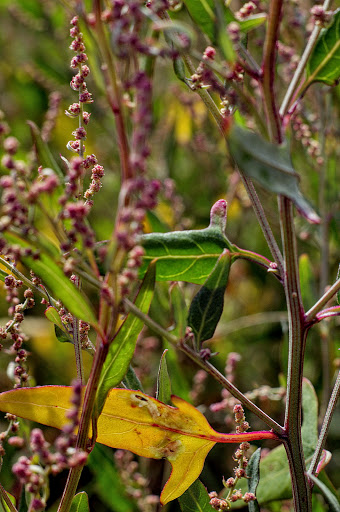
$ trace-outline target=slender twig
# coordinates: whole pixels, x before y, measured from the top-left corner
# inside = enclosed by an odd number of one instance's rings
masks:
[[[175,336],[170,333],[144,313],[128,299],[124,299],[124,303],[128,310],[143,321],[144,324],[175,346],[193,360],[198,365],[211,375],[226,389],[246,407],[256,415],[279,435],[283,435],[283,428],[259,408],[241,392],[229,381],[210,363],[202,359],[198,353],[183,343]]]
[[[333,297],[340,289],[340,279],[338,279],[325,293],[316,303],[305,315],[305,322],[308,323],[312,322],[315,317]]]
[[[3,502],[5,503],[10,512],[18,512],[16,508],[13,504],[8,495],[4,487],[0,484],[0,503]],[[2,507],[5,509],[6,509],[6,507]]]
[[[295,94],[298,85],[304,72],[307,62],[311,54],[323,27],[319,25],[315,25],[306,46],[304,51],[300,59],[297,67],[288,88],[279,111],[281,117],[283,117],[289,109],[291,101]],[[331,4],[331,0],[326,0],[323,4],[323,9],[327,10]]]
[[[330,425],[335,409],[338,400],[340,395],[340,372],[339,370],[337,377],[325,415],[316,448],[307,474],[310,475],[315,475],[317,470],[318,464],[324,448]]]
[[[85,385],[84,369],[83,367],[82,350],[80,336],[79,319],[73,316],[72,328],[73,340],[75,356],[77,375],[78,380],[80,381],[82,386]],[[77,288],[80,289],[81,283],[79,277],[77,276],[74,283]]]

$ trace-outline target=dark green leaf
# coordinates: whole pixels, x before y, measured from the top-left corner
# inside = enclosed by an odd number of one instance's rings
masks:
[[[127,372],[129,365],[134,353],[137,339],[143,327],[143,322],[130,312],[125,319],[114,339],[111,344],[101,374],[98,386],[97,399],[97,409],[96,413],[99,415],[104,405],[107,394],[110,389],[118,385],[122,380]],[[135,304],[145,315],[148,311],[153,297],[155,281],[155,264],[151,264],[147,272],[135,301]]]
[[[153,233],[141,236],[141,242],[145,251],[143,264],[140,270],[140,276],[144,275],[150,261],[157,259],[157,268],[156,281],[185,281],[198,284],[203,284],[213,269],[219,257],[226,247],[233,252],[233,247],[225,236],[226,212],[226,201],[220,200],[213,205],[210,216],[211,221],[209,227],[201,230],[179,231],[164,233]]]
[[[287,147],[275,145],[261,138],[258,134],[234,124],[228,136],[228,142],[230,153],[241,171],[247,176],[256,181],[267,190],[290,198],[294,203],[302,215],[306,217],[309,222],[314,223],[319,223],[320,219],[308,202],[303,196],[299,189],[299,177],[292,166],[289,154]]]
[[[316,300],[316,286],[313,269],[311,263],[309,256],[306,254],[302,254],[299,258],[299,270],[301,290],[302,299],[306,310],[313,306]]]
[[[66,334],[64,330],[61,330],[56,324],[54,327],[55,331],[55,335],[58,341],[62,343],[68,342],[73,344],[73,341],[70,335]]]
[[[340,290],[339,290],[336,295],[336,299],[339,306],[340,304]],[[338,270],[336,280],[339,280],[340,278],[340,264]]]
[[[195,335],[196,346],[199,351],[202,341],[212,338],[223,311],[225,290],[228,282],[229,274],[231,263],[231,256],[229,250],[224,250],[208,278],[195,296],[190,306],[188,318],[188,324],[192,329]]]
[[[173,66],[175,74],[180,81],[186,82],[186,75],[184,63],[181,57],[175,57],[173,61]]]
[[[184,494],[178,498],[180,506],[182,512],[212,512],[212,508],[210,504],[210,499],[208,493],[206,489],[198,478],[187,490]]]
[[[311,54],[306,67],[307,75],[306,80],[303,86],[304,91],[312,82],[319,81],[323,82],[329,85],[335,85],[340,76],[340,9],[335,14],[331,25],[323,31]]]
[[[258,448],[253,454],[249,460],[246,472],[248,479],[248,491],[256,496],[256,492],[260,479],[260,468],[261,448]],[[248,508],[249,512],[260,512],[260,509],[257,500],[248,502]]]
[[[141,383],[132,366],[130,364],[127,371],[127,372],[122,382],[125,386],[127,389],[138,390],[143,391],[143,387]]]
[[[28,120],[28,124],[31,130],[32,137],[35,144],[37,154],[41,165],[46,168],[51,168],[63,183],[64,179],[64,176],[60,168],[56,162],[53,156],[48,147],[47,143],[42,140],[41,135],[39,129],[34,122]]]
[[[166,358],[167,348],[163,353],[160,361],[157,379],[157,383],[156,398],[161,402],[165,404],[172,405],[171,396],[171,383],[169,375],[167,365]]]
[[[340,512],[340,504],[336,496],[330,491],[328,487],[317,478],[313,475],[308,475],[319,489],[327,502],[328,502],[330,511],[335,512]]]
[[[89,505],[87,493],[83,491],[75,495],[72,501],[70,509],[70,512],[89,512]]]

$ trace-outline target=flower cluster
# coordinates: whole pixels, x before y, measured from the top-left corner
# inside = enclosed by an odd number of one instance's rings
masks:
[[[143,512],[153,512],[156,510],[159,503],[159,497],[151,494],[148,488],[148,481],[139,471],[139,465],[131,452],[120,450],[115,451],[115,462],[120,474],[123,485],[129,497],[133,499],[137,503],[138,509]]]
[[[31,456],[21,456],[11,469],[18,479],[25,487],[26,492],[31,496],[31,500],[29,508],[32,512],[38,512],[45,508],[48,495],[49,484],[48,477],[49,473],[56,475],[65,469],[83,465],[86,461],[87,457],[87,453],[74,448],[75,439],[74,432],[78,424],[78,418],[81,401],[81,386],[79,381],[73,382],[73,395],[71,401],[72,406],[66,414],[66,416],[69,421],[64,427],[62,432],[55,441],[53,449],[50,448],[50,444],[45,440],[42,430],[38,428],[32,430],[30,438],[30,444]]]
[[[253,14],[257,7],[255,3],[251,1],[245,3],[237,13],[235,13],[235,17],[240,20],[241,20],[245,19]]]
[[[220,512],[231,509],[231,503],[242,500],[247,503],[256,499],[255,494],[247,492],[243,495],[241,491],[236,488],[239,479],[246,477],[246,468],[248,464],[248,460],[246,454],[250,447],[249,442],[242,442],[236,450],[233,456],[233,459],[237,465],[234,468],[234,476],[227,479],[228,480],[223,479],[223,484],[227,491],[225,498],[219,498],[216,492],[209,493],[210,499],[210,505],[216,510]],[[241,404],[236,404],[234,408],[235,421],[237,426],[236,431],[237,433],[246,432],[249,428],[249,423],[245,420],[244,411]]]

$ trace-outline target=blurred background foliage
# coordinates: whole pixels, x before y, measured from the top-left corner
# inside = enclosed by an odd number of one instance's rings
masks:
[[[149,176],[162,180],[174,179],[179,201],[174,205],[162,199],[153,217],[148,218],[145,229],[152,230],[152,221],[168,229],[202,228],[208,225],[210,208],[217,199],[224,198],[229,202],[227,232],[229,239],[240,246],[271,257],[244,190],[236,174],[214,122],[209,117],[199,97],[175,78],[171,63],[164,60],[156,64],[153,97],[153,130],[150,142]],[[71,16],[66,6],[52,0],[1,0],[0,5],[0,104],[13,135],[20,140],[22,159],[33,147],[27,120],[34,121],[39,127],[43,125],[51,93],[57,91],[61,96],[59,111],[49,147],[60,162],[59,154],[69,156],[66,145],[74,128],[74,121],[65,116],[64,111],[76,98],[69,85],[72,74],[69,64],[70,56],[69,20]],[[277,388],[284,385],[287,362],[287,335],[284,291],[271,274],[243,260],[233,265],[225,298],[225,309],[215,337],[207,345],[215,353],[214,362],[223,373],[229,352],[235,352],[242,356],[235,369],[235,384],[244,392],[267,386]],[[322,120],[319,139],[328,134],[326,172],[327,201],[333,208],[326,239],[318,226],[309,226],[299,217],[296,223],[299,239],[299,253],[304,254],[302,286],[305,304],[309,307],[320,295],[320,268],[326,267],[327,285],[335,280],[339,256],[339,175],[336,166],[336,121],[339,110],[339,88],[334,88],[326,98],[322,86],[314,85],[314,93],[307,93],[306,105]],[[98,61],[90,39],[85,31],[87,51],[92,72],[87,83],[94,97],[86,146],[87,154],[94,152],[105,169],[104,186],[90,216],[99,239],[109,238],[112,229],[120,183],[118,153],[116,143],[114,119],[107,107]],[[27,348],[31,353],[29,361],[32,384],[68,384],[76,373],[72,345],[57,343],[52,325],[45,320],[42,307],[38,306],[26,316],[22,327],[29,337]],[[97,445],[81,483],[89,494],[93,510],[128,512],[137,510],[135,503],[121,492],[120,476],[112,463],[112,450]],[[330,319],[311,331],[307,345],[305,374],[315,386],[323,411],[334,374],[340,365],[338,321]],[[168,362],[174,393],[192,401],[204,411],[215,429],[228,432],[233,427],[230,415],[212,413],[207,406],[221,400],[221,389],[208,375],[201,387],[197,385],[197,369],[170,347]],[[146,392],[154,393],[159,360],[165,346],[147,330],[137,349],[134,364]],[[299,141],[292,140],[294,164],[302,177],[302,188],[319,210],[320,172]],[[209,490],[221,489],[221,475],[229,476],[232,470],[232,445],[211,451],[201,478]],[[331,426],[328,447],[334,458],[326,470],[336,487],[340,487],[340,412],[338,407]],[[173,321],[167,286],[160,282],[150,315],[166,327]],[[279,233],[275,198],[260,189],[260,195],[277,238]],[[6,467],[1,468],[1,483],[15,493],[15,483],[10,470],[14,450],[9,447]],[[282,401],[259,397],[261,407],[282,422]],[[0,390],[9,389],[12,385],[6,374],[8,356],[1,354]],[[67,474],[61,474],[52,485],[51,508],[62,489]],[[160,462],[144,460],[139,463],[146,474],[156,472]],[[188,305],[196,290],[194,285],[181,286]],[[253,429],[264,428],[249,412],[246,417]],[[0,316],[5,324],[7,311],[5,300],[0,301]],[[92,358],[85,353],[85,364],[89,370]],[[55,436],[53,429],[45,429],[50,440]],[[167,506],[167,510],[178,510],[177,502]],[[326,360],[321,345],[327,345]],[[274,504],[270,510],[284,510]],[[321,261],[328,252],[328,261]]]

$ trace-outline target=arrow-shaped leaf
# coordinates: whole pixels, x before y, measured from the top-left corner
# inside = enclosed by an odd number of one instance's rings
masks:
[[[307,73],[307,77],[302,89],[305,90],[311,83],[316,81],[323,82],[329,85],[335,85],[340,76],[340,8],[335,14],[331,25],[326,29],[322,33],[314,48],[312,53],[308,61],[306,69]]]
[[[299,189],[299,177],[292,166],[289,153],[286,147],[273,144],[263,139],[257,134],[249,130],[243,128],[234,123],[228,136],[228,144],[231,155],[238,166],[242,173],[256,181],[267,190],[274,193],[288,197],[292,200],[302,215],[311,223],[319,223],[320,219],[311,206],[308,201],[304,198]]]
[[[264,431],[235,434],[224,434],[214,431],[201,412],[187,402],[175,396],[171,397],[174,407],[164,404],[142,392],[123,389],[111,389],[97,424],[98,442],[119,449],[127,449],[140,456],[157,459],[167,458],[172,466],[172,473],[161,494],[161,502],[164,504],[180,496],[198,477],[202,470],[206,456],[216,443],[237,443],[259,439],[277,439],[276,433]],[[45,386],[32,388],[21,388],[0,394],[0,410],[14,414],[24,418],[61,429],[65,422],[65,414],[70,406],[73,391],[72,387],[54,386]]]
[[[229,250],[224,250],[217,262],[212,272],[192,301],[189,311],[188,320],[188,324],[192,329],[195,335],[196,345],[199,350],[201,343],[206,340],[212,338],[223,311],[224,301],[224,295],[228,280],[231,263],[231,256]]]
[[[129,365],[134,353],[137,339],[144,325],[142,321],[131,313],[129,313],[123,323],[110,346],[101,374],[98,386],[97,399],[97,411],[99,415],[104,405],[107,394],[109,390],[121,382],[128,370]],[[153,296],[155,281],[155,265],[153,262],[147,272],[135,301],[135,305],[145,314],[148,312]]]
[[[199,230],[178,231],[166,233],[153,233],[141,236],[141,242],[145,250],[144,261],[139,273],[143,275],[150,261],[157,259],[157,266],[156,281],[185,281],[198,284],[203,284],[213,269],[219,257],[225,248],[233,250],[232,246],[224,234],[224,229],[226,221],[226,201],[220,200],[211,208],[211,221],[209,227],[205,229]]]

